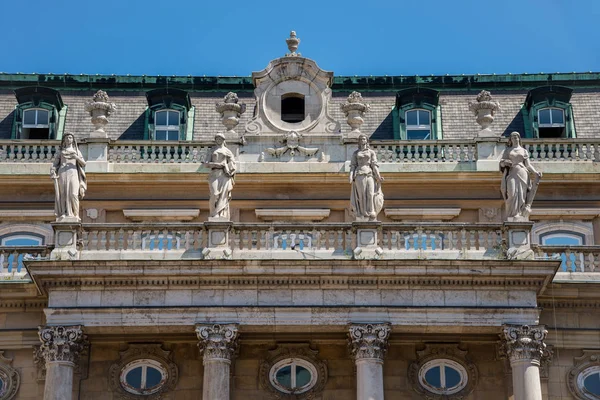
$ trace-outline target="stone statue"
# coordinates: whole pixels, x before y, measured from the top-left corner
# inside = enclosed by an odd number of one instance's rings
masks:
[[[537,171],[531,164],[529,160],[529,154],[527,150],[521,146],[521,138],[519,132],[512,132],[509,139],[505,150],[500,161],[500,169],[503,174],[501,189],[502,195],[505,201],[506,209],[506,217],[508,222],[528,221],[532,203],[543,173]],[[532,182],[530,173],[536,175]]]
[[[367,136],[361,133],[358,138],[358,149],[353,153],[351,161],[349,180],[352,185],[351,198],[351,209],[357,221],[375,221],[379,213],[383,207],[384,198],[381,189],[381,183],[384,179],[379,172],[376,154],[373,150],[369,148]]]
[[[236,169],[236,162],[233,154],[225,145],[225,137],[222,133],[218,133],[215,137],[216,146],[211,149],[208,158],[208,162],[202,163],[208,168],[212,168],[208,177],[210,194],[210,219],[230,220],[229,204],[234,183],[234,177]]]
[[[50,173],[54,182],[55,192],[55,212],[58,222],[80,222],[79,213],[79,202],[84,196],[87,189],[86,175],[84,169],[86,163],[81,153],[78,148],[77,143],[72,133],[65,133],[58,151],[56,154]]]

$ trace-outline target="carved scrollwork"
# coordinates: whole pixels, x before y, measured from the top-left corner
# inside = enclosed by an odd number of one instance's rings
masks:
[[[319,148],[313,148],[305,147],[300,145],[300,141],[303,135],[295,131],[291,131],[283,136],[280,142],[284,144],[284,146],[276,148],[267,148],[266,151],[270,154],[276,157],[279,157],[289,151],[291,156],[295,155],[296,151],[302,155],[309,157],[314,155],[318,152]]]
[[[77,364],[82,353],[87,349],[88,345],[87,339],[83,331],[82,326],[50,326],[44,327],[40,326],[38,329],[38,335],[42,343],[37,350],[37,358],[45,360],[45,362],[68,362]]]
[[[362,324],[350,325],[349,330],[349,346],[351,355],[357,360],[362,359],[377,359],[384,360],[388,346],[388,340],[391,330],[391,326],[388,322],[381,324]]]
[[[523,360],[530,360],[535,363],[540,364],[543,357],[549,357],[546,344],[543,342],[548,332],[543,325],[534,326],[524,325],[505,325],[501,336],[503,340],[500,350],[500,355],[508,358],[511,363]]]
[[[196,325],[196,333],[200,342],[198,345],[205,361],[209,360],[218,359],[228,361],[232,360],[237,349],[238,328],[236,324],[214,324],[210,325]]]
[[[4,357],[3,351],[0,351],[0,379],[3,384],[0,388],[0,400],[9,400],[13,399],[16,395],[18,391],[20,384],[20,376],[17,370],[12,367],[12,359]]]

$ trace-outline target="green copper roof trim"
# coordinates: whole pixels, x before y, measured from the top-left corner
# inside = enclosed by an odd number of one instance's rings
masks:
[[[600,87],[600,73],[596,72],[579,73],[479,75],[407,76],[334,76],[332,90],[342,92],[354,90],[372,91],[396,91],[417,86],[421,86],[441,90],[520,89],[529,89],[541,86],[556,85],[596,88]],[[255,88],[250,77],[166,76],[93,75],[15,74],[0,73],[0,88],[11,89],[34,85],[51,87],[57,90],[85,90],[110,89],[130,91],[145,91],[158,88],[170,87],[193,92],[219,92],[234,91],[240,93],[252,93]]]

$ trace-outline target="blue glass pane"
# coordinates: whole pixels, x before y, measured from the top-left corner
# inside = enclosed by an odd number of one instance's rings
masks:
[[[407,139],[410,140],[428,140],[430,137],[430,130],[407,130]]]
[[[23,112],[23,124],[28,125],[35,125],[36,123],[36,110],[28,110]]]
[[[287,366],[278,370],[276,374],[276,379],[278,383],[282,386],[286,388],[292,388],[291,383],[291,366]]]
[[[179,113],[174,111],[169,111],[168,114],[168,125],[179,125]]]
[[[549,109],[543,109],[545,110],[540,110],[538,114],[539,119],[538,123],[541,124],[550,124],[551,122],[551,110]]]
[[[146,389],[152,388],[156,386],[160,383],[162,379],[162,375],[160,371],[152,367],[147,367],[146,382],[145,388],[148,388]]]
[[[3,394],[4,382],[1,378],[0,381],[0,394]]]
[[[126,376],[126,382],[129,386],[137,389],[141,389],[141,387],[142,367],[137,367],[128,372]]]
[[[177,130],[169,130],[167,134],[167,139],[165,140],[179,140],[179,131]]]
[[[160,130],[155,132],[155,140],[167,140],[168,131]]]
[[[155,125],[160,126],[158,125],[163,126],[167,125],[167,113],[169,112],[163,111],[161,112],[157,112],[155,115]]]
[[[556,109],[552,109],[552,123],[555,124],[564,124],[564,114],[562,110]]]
[[[39,238],[38,238],[16,237],[18,238],[7,238],[3,240],[2,245],[7,246],[37,246],[42,245],[42,240],[43,239]]]
[[[592,375],[588,376],[584,381],[584,386],[586,390],[596,395],[600,395],[600,373],[597,372]]]
[[[441,389],[442,386],[441,383],[440,367],[436,366],[428,370],[425,374],[425,381],[431,386],[435,388]]]
[[[406,125],[418,125],[418,111],[416,110],[414,111],[410,111],[406,112]]]
[[[430,123],[430,113],[427,111],[422,110],[420,111],[419,112],[419,125],[429,125]]]
[[[37,124],[40,125],[47,125],[48,123],[48,112],[44,110],[38,110],[37,113]]]
[[[449,389],[450,388],[452,388],[456,386],[460,383],[460,375],[458,371],[448,366],[445,366],[445,387]]]
[[[553,237],[543,238],[542,237],[542,241],[544,245],[582,245],[582,239],[577,237],[565,236],[551,236]]]
[[[311,375],[310,371],[305,368],[300,366],[296,366],[296,388],[300,388],[305,386],[309,384],[311,380]]]

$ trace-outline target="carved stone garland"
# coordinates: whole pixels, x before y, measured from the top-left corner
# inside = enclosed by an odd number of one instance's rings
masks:
[[[417,351],[418,360],[410,364],[408,372],[408,378],[412,388],[424,398],[430,400],[460,400],[464,398],[473,391],[478,381],[478,371],[474,363],[468,358],[467,351],[461,350],[458,345],[448,345],[450,344],[436,345],[427,345],[425,349],[421,351]],[[458,392],[450,395],[433,393],[422,386],[419,380],[419,373],[425,364],[436,359],[446,359],[451,360],[461,365],[466,371],[468,376],[466,386]]]
[[[328,376],[327,362],[317,358],[318,351],[311,349],[308,344],[290,344],[288,345],[280,345],[274,350],[270,351],[266,358],[261,362],[259,370],[259,381],[262,388],[270,392],[273,399],[284,400],[309,400],[313,399],[323,391],[327,382]],[[280,361],[289,358],[301,359],[310,363],[317,369],[317,377],[315,386],[305,393],[297,394],[286,394],[276,389],[270,382],[270,372],[273,366]]]
[[[219,359],[231,361],[237,349],[237,345],[238,329],[236,324],[215,324],[213,325],[198,325],[196,328],[196,333],[199,340],[200,341],[198,345],[203,356],[204,360],[211,359]]]
[[[7,358],[3,356],[4,351],[0,351],[0,378],[5,385],[0,390],[0,400],[9,400],[13,399],[16,395],[18,391],[20,384],[20,376],[17,370],[12,367],[12,359]]]
[[[358,324],[349,326],[349,345],[351,355],[356,359],[375,359],[384,360],[388,346],[388,340],[391,330],[390,324]]]
[[[302,155],[308,157],[315,155],[319,149],[306,147],[300,145],[300,140],[303,135],[295,131],[291,131],[282,137],[280,141],[284,146],[276,148],[267,148],[266,151],[270,154],[276,157],[280,157],[287,152],[290,151],[290,156],[295,156],[296,151]]]
[[[171,359],[171,352],[162,349],[160,344],[131,344],[128,349],[120,353],[120,359],[117,363],[112,365],[109,370],[109,383],[113,393],[117,399],[126,400],[131,400],[140,399],[141,395],[127,392],[121,383],[121,372],[128,364],[134,361],[148,359],[160,363],[166,372],[167,376],[162,386],[157,392],[147,395],[143,395],[143,398],[147,400],[160,400],[166,392],[175,390],[178,380],[178,367]]]

